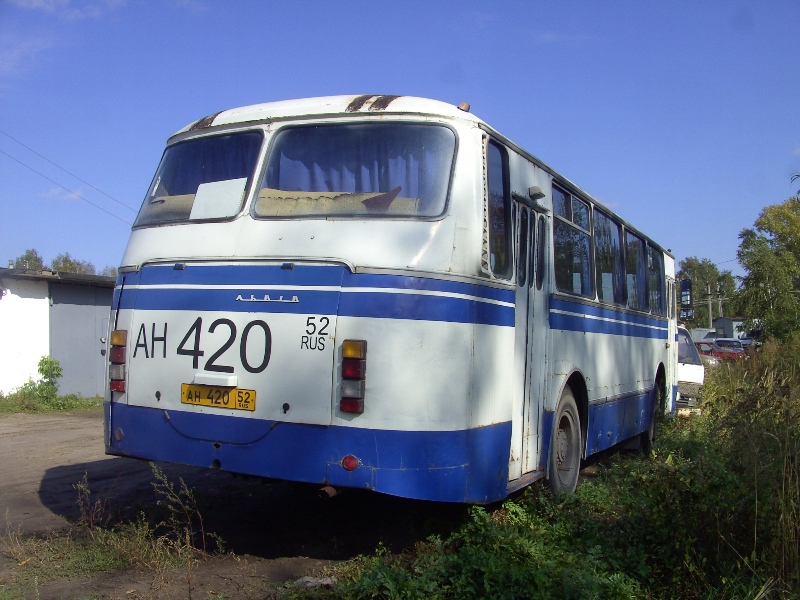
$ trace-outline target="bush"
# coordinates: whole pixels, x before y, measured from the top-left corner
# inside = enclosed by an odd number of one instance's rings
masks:
[[[100,400],[92,398],[86,399],[76,394],[58,395],[58,381],[62,376],[63,372],[58,360],[47,356],[42,356],[38,363],[39,380],[35,381],[31,379],[20,387],[14,390],[6,396],[0,395],[0,412],[41,412],[71,410],[90,407],[99,405]]]

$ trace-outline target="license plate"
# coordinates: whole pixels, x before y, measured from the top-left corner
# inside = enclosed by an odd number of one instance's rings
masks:
[[[256,390],[188,384],[181,384],[181,403],[215,408],[254,411],[256,402]]]

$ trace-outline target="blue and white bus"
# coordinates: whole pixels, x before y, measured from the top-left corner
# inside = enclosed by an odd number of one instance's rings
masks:
[[[468,106],[402,96],[363,95],[318,98],[261,104],[212,114],[171,136],[135,223],[119,271],[112,307],[105,421],[106,453],[222,469],[234,473],[344,488],[364,488],[404,498],[489,504],[542,477],[557,494],[575,490],[581,459],[626,440],[649,444],[657,417],[675,410],[676,320],[673,255],[559,174],[470,113]]]

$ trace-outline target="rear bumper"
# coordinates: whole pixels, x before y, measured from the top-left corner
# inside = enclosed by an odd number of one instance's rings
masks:
[[[701,393],[702,384],[693,382],[678,381],[678,392],[682,397],[699,398]]]
[[[143,459],[218,468],[237,473],[316,484],[369,489],[387,494],[417,499],[451,502],[490,503],[506,496],[511,427],[509,422],[479,428],[456,431],[395,431],[336,426],[317,426],[129,406],[121,403],[106,403],[106,453]],[[347,454],[359,458],[359,467],[352,471],[345,470],[340,463]]]

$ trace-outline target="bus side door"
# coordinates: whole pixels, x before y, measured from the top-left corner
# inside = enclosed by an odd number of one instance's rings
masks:
[[[512,414],[512,445],[508,476],[511,481],[536,470],[539,464],[541,417],[545,394],[547,333],[546,288],[547,277],[546,258],[547,230],[545,217],[524,204],[516,202],[516,253],[515,366],[513,373],[520,379],[514,382],[514,398]]]

